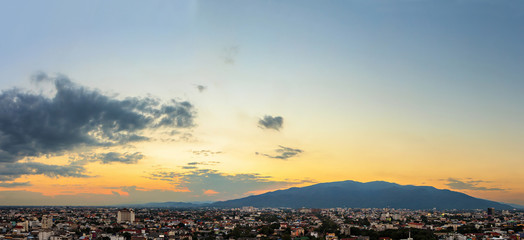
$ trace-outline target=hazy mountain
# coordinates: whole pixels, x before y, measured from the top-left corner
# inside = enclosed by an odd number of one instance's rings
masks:
[[[497,209],[513,209],[514,207],[504,204],[496,202],[472,197],[463,193],[447,190],[442,190],[427,186],[423,186],[401,185],[387,182],[379,181],[364,183],[353,181],[322,183],[300,188],[293,188],[232,200],[218,202],[208,205],[214,207],[234,207],[251,206],[256,207],[325,208],[341,207],[358,208],[392,208],[415,209],[484,209],[488,207],[493,207]]]
[[[152,203],[138,204],[133,204],[119,205],[119,207],[124,207],[143,208],[197,208],[202,206],[205,204],[209,204],[209,202],[150,202]]]
[[[524,209],[524,205],[514,204],[508,203],[504,203],[506,204],[513,207],[513,208],[522,210]]]

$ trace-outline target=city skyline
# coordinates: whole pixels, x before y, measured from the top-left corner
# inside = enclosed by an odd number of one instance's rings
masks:
[[[173,201],[208,201],[227,200],[284,188],[347,180],[365,182],[381,180],[406,185],[428,186],[462,192],[475,197],[524,206],[524,147],[524,93],[524,14],[524,3],[515,1],[377,1],[156,1],[152,2],[122,1],[0,3],[0,25],[4,32],[0,45],[0,205],[105,205]]]

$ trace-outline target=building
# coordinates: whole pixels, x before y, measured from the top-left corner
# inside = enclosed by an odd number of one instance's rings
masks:
[[[52,216],[44,215],[42,216],[41,227],[44,229],[51,229],[53,225],[53,218]]]
[[[408,222],[408,227],[410,228],[423,229],[424,225],[424,223],[420,223],[413,222],[409,223]]]
[[[25,222],[20,222],[16,223],[15,229],[17,229],[19,233],[22,232],[28,232],[29,230],[29,222],[27,221],[23,221]]]
[[[38,239],[41,240],[49,240],[50,238],[53,234],[53,232],[49,230],[43,230],[45,231],[40,231],[38,235]]]
[[[490,207],[491,208],[487,208],[487,215],[489,216],[493,216],[494,214],[494,208]]]
[[[119,211],[118,212],[117,217],[117,221],[118,223],[127,222],[134,222],[135,220],[135,214],[133,210],[131,209],[124,209]]]

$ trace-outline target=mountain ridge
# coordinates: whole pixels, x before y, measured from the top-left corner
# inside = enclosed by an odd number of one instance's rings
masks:
[[[446,189],[438,189],[432,186],[426,186],[404,185],[383,181],[359,182],[351,180],[319,183],[303,187],[296,187],[268,192],[261,194],[248,196],[243,198],[199,204],[195,203],[174,202],[142,204],[143,207],[186,208],[213,207],[220,208],[234,208],[246,206],[260,207],[313,208],[333,208],[337,207],[354,208],[386,208],[409,209],[484,209],[490,207],[507,210],[516,208],[511,205],[473,197],[463,193]]]
[[[365,183],[349,180],[344,181],[321,183],[299,188],[297,187],[269,192],[263,194],[250,196],[243,198],[216,202],[209,205],[213,207],[232,207],[251,206],[256,207],[323,208],[343,207],[358,208],[394,208],[417,209],[483,209],[489,207],[494,207],[497,209],[513,209],[513,207],[502,203],[473,197],[466,194],[445,189],[440,189],[430,186],[425,186],[403,185],[382,181],[374,181]]]

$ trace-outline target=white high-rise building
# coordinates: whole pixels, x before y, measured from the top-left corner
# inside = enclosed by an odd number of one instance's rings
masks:
[[[117,221],[118,223],[127,222],[134,222],[135,220],[135,214],[133,210],[131,209],[124,209],[119,211],[118,212],[117,217]]]

